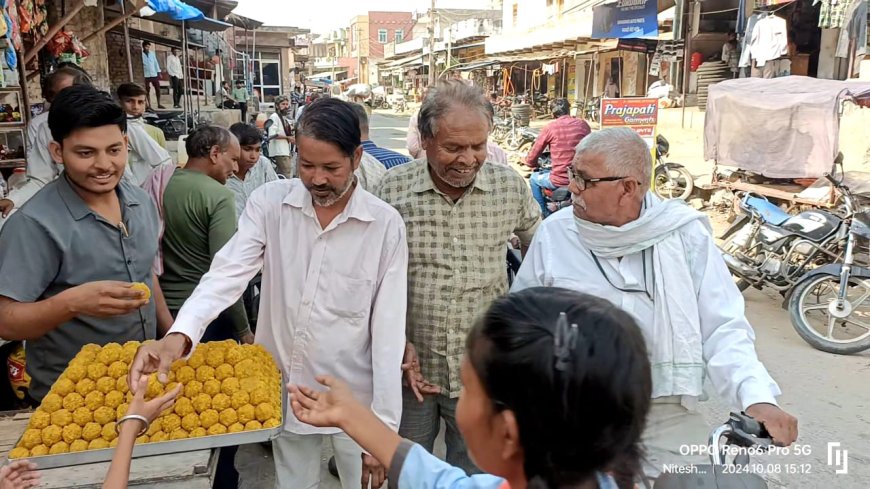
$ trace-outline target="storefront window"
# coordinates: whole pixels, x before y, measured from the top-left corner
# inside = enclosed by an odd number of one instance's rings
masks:
[[[281,94],[282,90],[281,81],[281,73],[280,58],[278,53],[267,53],[259,52],[254,62],[254,74],[253,87],[259,91],[262,97],[261,102],[273,102],[275,97]]]

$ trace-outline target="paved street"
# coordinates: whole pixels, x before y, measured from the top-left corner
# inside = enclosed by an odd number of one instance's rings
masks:
[[[845,488],[870,487],[870,352],[854,356],[837,356],[815,350],[798,337],[791,325],[787,311],[781,308],[781,297],[776,292],[751,290],[746,293],[747,314],[756,331],[759,355],[781,387],[783,395],[780,399],[782,407],[800,419],[799,443],[809,445],[812,453],[808,456],[759,456],[758,461],[773,470],[810,470],[809,474],[784,474],[771,481],[771,487],[818,488],[828,485]],[[677,157],[691,160],[693,173],[704,174],[704,165],[697,157],[703,153],[702,139],[681,128],[679,110],[669,113],[662,131],[668,135]],[[408,117],[380,112],[372,116],[372,139],[378,144],[404,153]],[[842,448],[848,450],[849,474],[835,476],[833,468],[827,465],[827,446],[828,442],[840,442]],[[702,404],[702,410],[711,427],[728,419],[729,408],[716,398]],[[687,125],[697,126],[700,115],[689,112],[687,116]]]
[[[792,327],[786,311],[781,308],[781,298],[776,292],[751,290],[746,293],[747,314],[756,331],[759,355],[784,391],[780,401],[783,408],[798,417],[800,424],[799,444],[809,445],[809,455],[770,455],[753,458],[761,465],[753,465],[764,473],[779,472],[768,476],[770,487],[818,489],[823,487],[852,488],[870,488],[870,352],[853,356],[836,356],[814,350],[796,335]],[[377,112],[371,117],[372,139],[380,145],[406,154],[404,146],[408,117],[388,112]],[[701,409],[711,428],[727,419],[729,407],[716,398],[701,404]],[[841,449],[848,451],[848,474],[835,475],[834,468],[828,465],[828,443],[839,443]],[[247,483],[244,487],[264,487],[270,468],[267,452],[257,447],[257,455],[247,462],[257,462],[258,484]],[[686,154],[700,154],[701,149],[690,145],[702,144],[700,138],[680,138],[680,151]],[[324,488],[338,489],[341,485],[324,471]],[[328,458],[329,450],[324,450],[324,461]],[[697,164],[693,171],[699,173],[701,166]],[[676,129],[671,129],[672,135],[680,132]],[[673,148],[675,139],[671,138]]]

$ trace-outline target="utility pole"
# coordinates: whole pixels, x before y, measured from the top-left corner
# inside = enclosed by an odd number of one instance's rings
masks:
[[[429,23],[428,30],[429,38],[428,42],[429,48],[428,79],[428,86],[432,87],[435,83],[435,69],[436,71],[435,55],[435,0],[431,0],[431,6],[429,12]]]
[[[338,40],[334,40],[333,44],[332,57],[332,66],[331,77],[330,79],[333,84],[335,80],[336,63],[338,55]]]
[[[360,37],[362,30],[357,26],[355,29],[354,35],[357,41],[357,83],[364,83],[368,81],[367,78],[363,81],[363,74],[361,68],[361,60],[362,40]]]

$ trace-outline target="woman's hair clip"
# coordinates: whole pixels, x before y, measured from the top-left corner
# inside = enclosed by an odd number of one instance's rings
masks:
[[[554,342],[555,369],[562,372],[567,371],[571,364],[572,355],[578,333],[578,325],[573,323],[569,325],[566,313],[561,312],[557,321]]]

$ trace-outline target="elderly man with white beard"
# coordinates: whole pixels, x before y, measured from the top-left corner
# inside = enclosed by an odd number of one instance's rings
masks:
[[[702,395],[705,375],[720,396],[733,407],[761,421],[778,444],[789,445],[797,438],[797,420],[775,404],[780,390],[758,358],[754,346],[755,335],[744,314],[744,303],[714,242],[707,217],[676,200],[662,201],[649,192],[652,164],[649,147],[632,129],[615,127],[590,134],[578,146],[569,174],[574,206],[559,211],[541,224],[511,291],[538,286],[565,287],[607,299],[633,315],[643,330],[652,364],[653,400],[645,434],[649,476],[656,477],[664,464],[687,463],[680,453],[680,445],[704,444],[711,429],[693,408]]]

